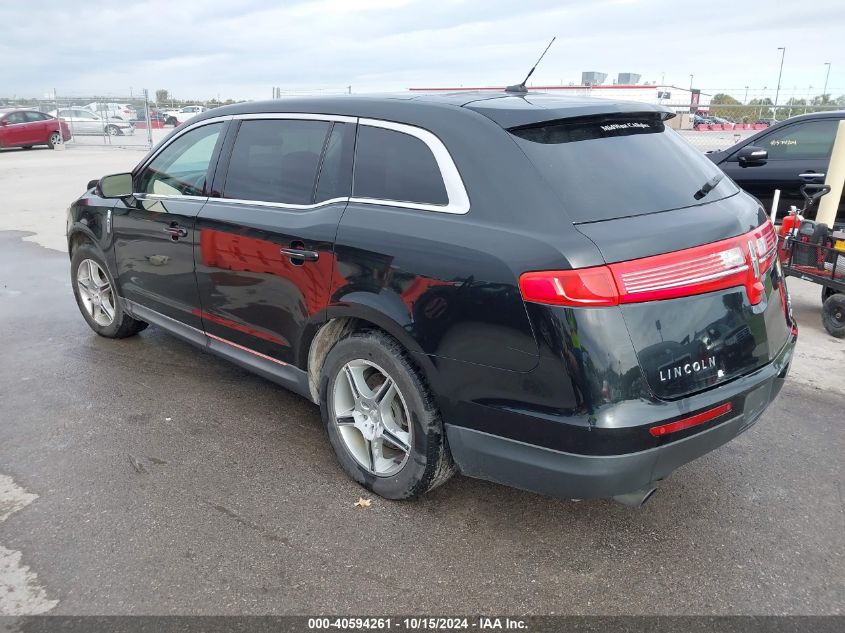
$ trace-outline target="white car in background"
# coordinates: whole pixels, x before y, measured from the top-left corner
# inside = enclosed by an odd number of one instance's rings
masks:
[[[84,106],[84,108],[93,112],[103,117],[107,117],[126,121],[130,121],[134,119],[136,114],[134,108],[131,104],[119,103],[94,102]]]
[[[180,109],[168,108],[159,110],[165,115],[166,119],[165,124],[176,126],[199,114],[208,110],[206,107],[198,105],[188,105],[190,106],[185,106]]]
[[[133,124],[122,119],[113,117],[104,118],[84,107],[69,107],[51,111],[50,115],[66,121],[73,135],[104,135],[117,136],[134,134],[135,128]]]

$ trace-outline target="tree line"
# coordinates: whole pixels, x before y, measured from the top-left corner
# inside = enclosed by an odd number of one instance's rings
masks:
[[[769,97],[752,99],[744,104],[728,94],[720,93],[713,96],[710,102],[708,114],[738,122],[753,122],[759,119],[769,119],[776,118],[780,120],[805,113],[827,110],[845,107],[845,94],[833,99],[831,94],[818,95],[809,99],[793,97],[775,107],[773,101]]]

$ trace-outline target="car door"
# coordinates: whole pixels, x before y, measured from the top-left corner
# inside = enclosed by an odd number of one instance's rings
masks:
[[[28,122],[31,128],[31,139],[37,143],[46,143],[52,131],[56,129],[50,122],[51,120],[48,116],[40,112],[33,111],[29,111],[25,113]]]
[[[833,118],[801,121],[778,127],[757,139],[754,144],[768,151],[768,160],[763,164],[740,166],[736,152],[720,167],[744,189],[761,200],[766,209],[770,210],[775,189],[781,189],[778,217],[786,215],[791,204],[800,208],[805,204],[799,188],[806,183],[823,183],[824,181],[839,120]]]
[[[59,116],[67,121],[69,127],[72,135],[83,135],[92,134],[93,114],[82,109],[71,108],[59,111]]]
[[[30,144],[32,142],[33,130],[27,119],[25,111],[10,112],[6,117],[6,137],[5,144],[12,146],[18,146]]]
[[[230,134],[231,149],[225,171],[221,167],[215,180],[212,196],[197,217],[198,239],[196,269],[204,324],[208,337],[245,348],[250,352],[293,365],[301,352],[297,346],[304,330],[319,320],[328,302],[335,266],[333,243],[339,222],[346,206],[351,186],[351,169],[355,129],[354,119],[326,116],[309,119],[294,118],[247,118],[234,122]]]
[[[88,135],[100,135],[105,134],[105,124],[103,119],[98,115],[83,109],[75,109],[74,112],[76,124],[80,127],[80,133]]]
[[[217,121],[196,126],[174,137],[133,173],[133,196],[117,203],[113,210],[114,255],[121,296],[169,318],[198,329],[202,328],[194,267],[194,246],[197,241],[195,219],[207,198],[207,186],[211,181],[227,123]]]

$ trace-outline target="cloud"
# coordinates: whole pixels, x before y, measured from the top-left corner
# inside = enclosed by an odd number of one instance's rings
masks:
[[[516,2],[505,0],[305,0],[271,3],[261,0],[150,0],[127,3],[93,0],[81,3],[44,0],[34,12],[32,3],[5,3],[0,12],[3,29],[0,52],[0,96],[40,95],[55,88],[63,95],[103,94],[126,95],[131,87],[164,88],[181,98],[259,98],[269,96],[272,85],[291,91],[314,89],[392,90],[416,86],[502,85],[521,80],[553,34],[559,38],[531,80],[541,85],[579,82],[581,71],[640,72],[646,80],[688,85],[691,73],[697,86],[714,89],[773,86],[777,81],[778,46],[788,46],[783,82],[785,89],[805,93],[809,85],[822,85],[825,61],[833,61],[830,88],[845,91],[845,65],[840,34],[845,22],[845,6],[836,0],[818,0],[813,12],[826,18],[809,22],[800,3],[773,9],[770,2],[755,0],[739,3],[716,0],[705,9],[669,0],[543,0]]]

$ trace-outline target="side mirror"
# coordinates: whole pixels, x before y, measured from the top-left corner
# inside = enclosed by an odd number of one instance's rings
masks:
[[[104,176],[97,183],[95,190],[97,194],[104,198],[124,198],[132,195],[133,191],[132,173],[122,173]]]
[[[749,145],[741,149],[736,155],[737,162],[743,167],[762,165],[766,163],[768,159],[768,151],[758,146]]]

